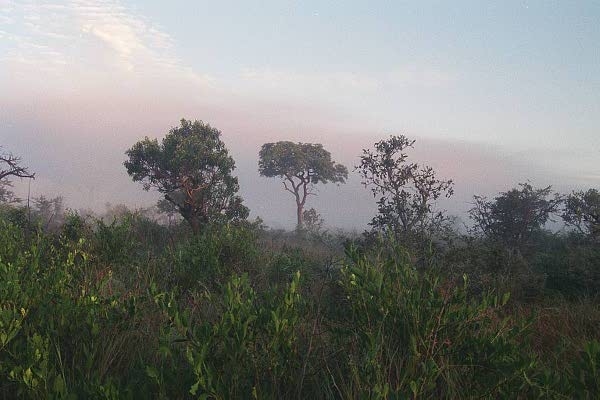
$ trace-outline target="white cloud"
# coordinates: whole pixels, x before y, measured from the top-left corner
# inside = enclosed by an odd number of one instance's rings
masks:
[[[17,71],[24,65],[33,68],[28,73],[35,72],[35,67],[46,74],[53,73],[57,79],[73,79],[78,74],[84,78],[91,75],[115,80],[115,73],[134,74],[128,78],[138,79],[145,76],[160,76],[166,79],[183,79],[199,84],[205,84],[211,80],[200,74],[196,74],[177,57],[172,38],[157,26],[123,6],[118,0],[71,0],[63,3],[48,1],[29,1],[2,4],[0,8],[0,21],[14,21],[4,29],[1,37],[7,40],[4,45],[6,49],[0,56],[0,61]]]

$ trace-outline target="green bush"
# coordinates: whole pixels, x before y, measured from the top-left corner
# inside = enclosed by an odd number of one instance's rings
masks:
[[[233,275],[224,286],[222,298],[216,298],[206,291],[194,306],[203,308],[203,312],[195,313],[188,309],[178,307],[172,295],[163,293],[156,295],[156,299],[170,318],[173,330],[166,333],[171,343],[184,343],[184,348],[175,347],[174,350],[184,351],[187,361],[196,378],[188,391],[199,398],[287,398],[292,395],[296,376],[299,370],[296,328],[300,318],[299,309],[300,296],[298,290],[300,276],[297,272],[282,297],[262,302],[250,285],[247,274]]]
[[[524,326],[501,316],[498,310],[508,301],[508,294],[501,296],[486,293],[480,298],[468,297],[466,275],[461,285],[445,281],[435,272],[420,273],[406,262],[402,254],[384,259],[372,258],[349,251],[349,264],[342,271],[341,285],[346,293],[346,328],[348,332],[348,342],[339,344],[350,350],[338,370],[339,379],[344,381],[340,395],[345,398],[443,398],[458,398],[469,392],[486,396],[495,397],[520,387],[523,374],[529,364],[522,344],[527,332]]]
[[[192,238],[137,216],[92,225],[71,213],[58,233],[33,232],[4,220],[0,221],[0,398],[62,399],[195,398],[325,398],[571,398],[594,399],[600,397],[600,347],[597,327],[600,316],[597,299],[591,297],[580,303],[542,292],[542,301],[526,302],[493,289],[499,282],[522,287],[515,274],[491,283],[483,280],[492,270],[479,271],[476,291],[470,287],[471,279],[440,268],[416,268],[410,256],[388,241],[385,249],[364,245],[359,253],[350,246],[344,257],[335,249],[292,235],[276,239],[253,224],[215,226]],[[571,245],[564,260],[554,257],[549,241],[531,261],[532,274],[548,274],[580,259],[589,285],[593,270],[592,248]],[[486,258],[470,258],[481,254],[473,246],[462,260],[476,264]]]
[[[200,234],[191,237],[175,245],[173,250],[168,253],[166,263],[169,267],[166,272],[170,279],[172,287],[176,287],[180,290],[185,290],[204,285],[215,287],[232,273],[246,271],[256,264],[258,255],[255,229],[250,226],[225,225],[223,226],[214,226]]]
[[[0,393],[5,396],[12,393],[24,398],[105,398],[107,393],[114,393],[124,371],[131,367],[135,359],[130,353],[141,349],[136,343],[137,337],[135,317],[136,311],[131,299],[125,299],[109,294],[105,289],[109,276],[98,276],[90,266],[82,241],[70,244],[70,248],[59,251],[55,248],[51,239],[39,234],[31,244],[15,252],[22,240],[16,227],[4,225],[2,231],[2,246],[0,250],[0,343]]]

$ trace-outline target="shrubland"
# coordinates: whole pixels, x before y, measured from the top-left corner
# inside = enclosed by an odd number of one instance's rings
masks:
[[[575,236],[548,235],[539,238],[538,251],[527,260],[502,259],[502,251],[482,239],[438,249],[427,267],[415,265],[411,251],[383,234],[369,240],[355,240],[323,233],[269,231],[259,223],[241,222],[210,226],[196,236],[182,223],[167,227],[133,211],[109,221],[67,213],[59,230],[18,226],[12,219],[14,212],[3,211],[0,233],[0,396],[7,398],[463,398],[566,397],[597,398],[598,387],[600,309],[593,295],[598,286],[593,274],[599,251]]]
[[[456,233],[446,212],[437,208],[437,199],[453,195],[453,181],[438,178],[432,168],[408,162],[406,153],[415,142],[400,136],[377,142],[374,151],[365,150],[357,170],[378,201],[378,213],[362,236],[326,230],[317,210],[303,208],[313,184],[345,181],[347,169],[334,163],[323,147],[283,142],[266,146],[285,149],[273,155],[261,154],[263,172],[269,158],[286,161],[287,168],[264,174],[288,180],[297,199],[297,229],[292,232],[270,230],[258,219],[249,222],[233,172],[235,165],[216,129],[207,124],[182,120],[181,127],[173,128],[161,143],[147,138],[130,148],[125,166],[134,179],[164,195],[156,210],[136,210],[108,205],[104,216],[64,209],[63,197],[37,197],[26,206],[11,192],[6,177],[34,177],[12,154],[0,180],[0,355],[0,398],[51,399],[269,399],[568,398],[595,399],[600,397],[600,262],[598,198],[596,189],[564,196],[524,183],[491,199],[475,195],[468,233]],[[546,229],[546,222],[560,214],[568,228],[554,233]],[[339,175],[320,178],[320,162]],[[304,146],[312,150],[306,153],[293,150]]]

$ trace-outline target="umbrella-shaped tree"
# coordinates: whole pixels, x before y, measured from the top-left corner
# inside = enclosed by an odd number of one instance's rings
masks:
[[[349,175],[346,167],[333,161],[330,152],[324,149],[321,144],[303,143],[296,143],[288,141],[281,141],[274,143],[267,143],[263,145],[259,153],[259,174],[266,177],[278,177],[282,179],[284,188],[294,196],[296,203],[297,228],[302,229],[304,221],[304,207],[308,196],[316,194],[313,187],[319,183],[344,183]]]

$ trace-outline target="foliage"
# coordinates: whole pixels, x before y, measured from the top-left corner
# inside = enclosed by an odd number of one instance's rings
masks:
[[[232,174],[235,164],[220,137],[220,131],[201,121],[188,121],[182,118],[180,127],[172,128],[160,143],[155,139],[146,138],[136,143],[126,152],[128,159],[124,164],[133,180],[142,182],[146,191],[153,187],[163,194],[165,199],[173,204],[195,233],[199,233],[203,226],[217,220],[236,220],[245,219],[248,215],[248,209],[242,205],[242,198],[236,195],[239,189],[238,180]]]
[[[298,304],[300,300],[298,289],[300,276],[298,272],[281,298],[273,298],[262,305],[249,283],[248,275],[233,275],[224,287],[222,302],[206,291],[198,300],[210,303],[211,308],[218,307],[211,317],[199,315],[195,316],[188,311],[181,311],[171,298],[159,293],[156,298],[168,315],[173,327],[175,340],[185,343],[185,356],[196,380],[189,390],[191,394],[200,398],[288,398],[299,366],[296,327],[299,320]]]
[[[536,252],[532,260],[532,267],[545,277],[545,287],[550,290],[556,291],[569,298],[574,299],[596,295],[600,290],[600,247],[595,243],[587,240],[579,235],[573,233],[560,235],[545,235],[544,239],[538,244]]]
[[[18,205],[10,204],[0,204],[0,220],[7,222],[19,227],[25,231],[29,226],[29,214],[26,208]]]
[[[597,327],[600,317],[597,298],[581,298],[587,291],[574,284],[568,298],[558,298],[555,290],[545,293],[541,303],[522,302],[518,296],[509,296],[485,281],[484,268],[474,269],[469,278],[453,271],[460,262],[487,263],[488,256],[478,258],[484,246],[461,251],[464,258],[440,259],[443,268],[417,269],[403,249],[389,239],[357,250],[350,244],[346,253],[312,237],[264,231],[260,221],[209,225],[195,236],[176,226],[161,226],[140,212],[127,212],[111,220],[85,218],[69,210],[59,229],[31,231],[7,221],[0,213],[0,397],[41,399],[226,398],[515,398],[597,398],[599,394],[600,347]],[[534,243],[539,255],[531,260],[533,269],[558,281],[562,270],[590,286],[594,264],[592,245],[577,235],[541,237]],[[574,265],[580,265],[587,275],[578,275]]]
[[[520,189],[515,188],[501,194],[491,201],[482,196],[474,196],[474,207],[469,211],[469,215],[474,224],[472,229],[474,233],[478,233],[489,239],[498,241],[513,249],[523,250],[530,244],[535,235],[539,233],[553,213],[557,212],[562,200],[561,196],[557,194],[551,197],[552,191],[550,186],[538,190],[528,183],[520,183]]]
[[[58,196],[51,198],[42,195],[32,198],[33,207],[32,205],[32,215],[36,225],[40,225],[45,231],[55,231],[62,225],[65,211],[63,196]]]
[[[363,150],[360,163],[356,168],[363,180],[363,184],[371,189],[373,194],[377,199],[378,213],[373,219],[371,224],[376,231],[391,231],[395,236],[396,240],[409,241],[416,237],[430,236],[441,231],[448,219],[443,212],[435,209],[435,202],[441,197],[450,197],[453,193],[453,182],[449,180],[441,180],[437,178],[434,170],[428,166],[420,166],[416,163],[408,162],[408,156],[405,151],[413,146],[415,141],[401,135],[374,143],[374,151],[367,149]]]
[[[10,189],[12,186],[11,182],[6,179],[0,181],[0,205],[5,204],[12,204],[21,203],[21,199],[15,196],[14,192]]]
[[[213,287],[219,284],[222,277],[227,277],[233,273],[240,273],[247,268],[246,263],[256,262],[258,250],[256,246],[256,229],[252,226],[240,226],[226,225],[224,226],[212,226],[200,234],[177,243],[167,256],[170,268],[167,272],[170,285],[184,291],[194,287],[203,286]]]
[[[343,270],[342,284],[348,296],[349,318],[348,329],[354,330],[349,347],[356,350],[349,353],[346,361],[349,372],[349,393],[341,393],[342,397],[359,398],[455,398],[467,393],[477,393],[484,397],[495,397],[521,391],[527,386],[522,377],[528,371],[529,359],[520,355],[524,352],[522,341],[527,332],[524,325],[516,324],[498,311],[508,300],[508,294],[501,295],[485,294],[479,299],[468,296],[466,275],[461,284],[443,281],[433,271],[421,275],[408,264],[398,247],[396,257],[382,260],[350,253],[351,262]]]
[[[562,217],[565,223],[576,228],[580,232],[589,237],[596,242],[600,241],[600,192],[596,189],[591,189],[584,191],[574,192],[566,197]]]
[[[305,231],[314,235],[318,235],[322,232],[324,221],[323,217],[313,208],[303,211],[303,228]]]
[[[297,210],[297,228],[302,228],[304,221],[304,206],[309,195],[315,195],[314,186],[319,183],[344,183],[349,175],[346,167],[333,161],[330,153],[321,144],[301,143],[295,143],[287,141],[263,144],[259,154],[259,172],[261,176],[270,177],[280,177],[283,181],[284,189],[292,194],[296,200]]]
[[[136,325],[139,321],[135,309],[135,299],[118,297],[106,292],[107,276],[101,277],[90,271],[89,257],[83,240],[57,248],[43,236],[38,236],[27,246],[17,229],[9,225],[1,228],[0,269],[3,275],[0,284],[0,390],[4,398],[8,395],[23,398],[124,398],[128,390],[125,385],[120,385],[121,376],[135,363],[135,353],[142,350],[135,342],[141,333]]]

